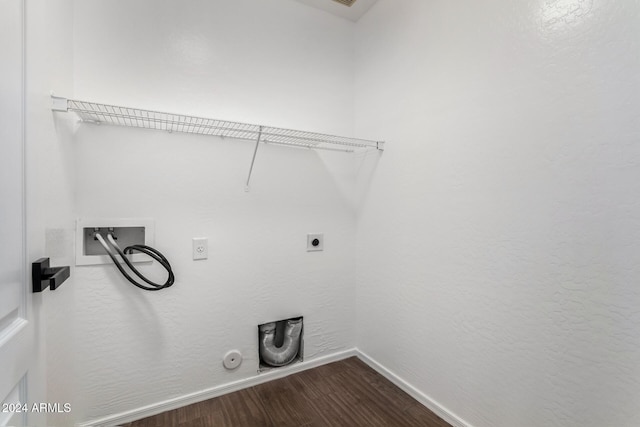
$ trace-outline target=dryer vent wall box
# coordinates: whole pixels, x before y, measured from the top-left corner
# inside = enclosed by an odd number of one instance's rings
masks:
[[[91,265],[108,264],[112,262],[95,236],[98,232],[106,240],[108,232],[112,234],[117,243],[122,249],[133,244],[154,245],[154,219],[99,218],[101,219],[78,219],[76,226],[76,265]],[[134,262],[149,262],[150,258],[142,254],[134,254],[129,258]]]

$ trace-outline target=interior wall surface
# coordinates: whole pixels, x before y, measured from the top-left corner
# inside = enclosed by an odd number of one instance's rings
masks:
[[[155,247],[168,257],[177,278],[173,287],[157,292],[145,292],[126,282],[112,265],[75,267],[75,284],[63,290],[69,302],[65,309],[73,315],[73,340],[63,350],[67,357],[66,369],[75,379],[73,422],[85,421],[128,411],[258,375],[258,324],[304,315],[304,361],[354,348],[355,260],[354,156],[345,154],[260,145],[248,193],[244,189],[255,143],[229,139],[87,124],[77,124],[74,135],[75,193],[75,218],[152,218],[155,222]],[[353,130],[353,24],[289,0],[263,1],[256,0],[168,2],[145,1],[75,1],[73,89],[75,99],[350,136]],[[224,370],[221,357],[231,349],[241,350],[245,360],[235,371]],[[193,237],[208,237],[208,260],[192,261]],[[324,252],[306,252],[307,233],[325,233]],[[157,279],[163,279],[162,270],[144,264],[141,268]],[[51,341],[67,335],[68,329],[50,330]],[[57,113],[58,120],[68,120],[66,113]]]
[[[380,0],[356,26],[356,133],[366,130],[387,140],[387,148],[380,159],[371,158],[367,179],[361,182],[357,238],[357,347],[438,404],[473,426],[630,426],[639,424],[640,291],[638,287],[640,240],[640,141],[640,5],[637,1],[556,0],[472,2]]]

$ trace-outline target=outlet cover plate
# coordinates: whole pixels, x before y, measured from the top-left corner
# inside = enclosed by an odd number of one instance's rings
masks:
[[[324,237],[323,233],[311,233],[307,235],[307,252],[314,251],[323,251],[324,245]]]
[[[199,238],[192,238],[192,244],[193,260],[202,260],[208,258],[208,238],[204,237]]]

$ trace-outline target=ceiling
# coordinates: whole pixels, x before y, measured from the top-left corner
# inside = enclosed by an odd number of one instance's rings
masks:
[[[377,0],[356,0],[354,4],[350,7],[348,7],[332,0],[297,0],[298,2],[323,10],[332,14],[355,22],[363,16]]]

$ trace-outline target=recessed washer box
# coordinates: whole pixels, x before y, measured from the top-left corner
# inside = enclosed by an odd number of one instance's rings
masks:
[[[76,265],[95,265],[112,263],[111,259],[95,237],[95,233],[99,232],[105,240],[109,231],[116,237],[116,241],[121,249],[134,244],[154,245],[155,225],[154,220],[149,218],[79,218],[76,223]],[[148,256],[141,254],[127,255],[132,262],[147,262],[151,261]]]

